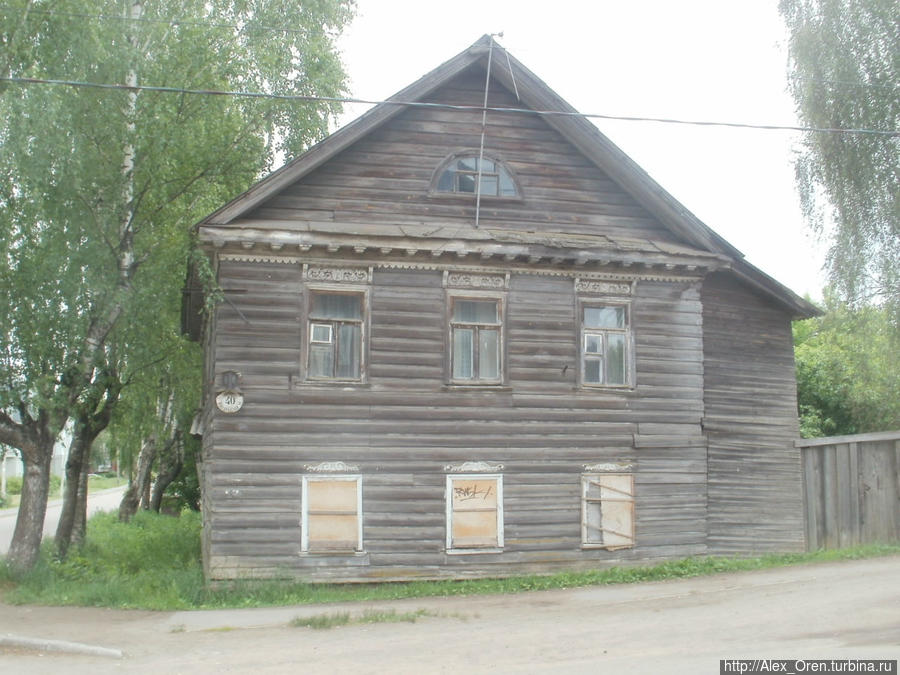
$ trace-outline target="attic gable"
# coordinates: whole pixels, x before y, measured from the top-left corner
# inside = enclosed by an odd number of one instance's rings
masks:
[[[471,206],[439,199],[422,202],[418,196],[409,198],[400,211],[391,199],[383,200],[371,195],[340,193],[340,187],[327,185],[328,175],[350,156],[366,157],[388,172],[392,165],[372,145],[396,142],[405,144],[406,158],[435,170],[443,158],[433,154],[437,147],[416,142],[429,133],[445,135],[444,154],[465,148],[478,149],[485,69],[490,59],[492,95],[488,101],[488,132],[485,136],[485,151],[501,161],[529,163],[539,159],[545,173],[553,172],[555,158],[564,157],[563,163],[583,170],[583,176],[559,175],[555,195],[541,195],[545,208],[518,209],[492,200],[481,200],[479,215],[484,231],[494,227],[576,234],[592,234],[627,240],[613,245],[611,251],[653,249],[660,243],[682,246],[698,255],[717,259],[716,268],[730,263],[735,274],[757,290],[777,300],[798,316],[812,315],[817,309],[744,261],[741,253],[690,213],[598,130],[513,57],[490,58],[499,49],[487,36],[289,163],[198,224],[204,241],[222,237],[230,226],[328,233],[339,220],[351,234],[354,220],[368,224],[367,234],[388,236],[377,229],[380,221],[387,227],[430,226],[462,238],[472,219]],[[335,208],[307,209],[308,187],[333,188],[322,192]],[[566,189],[586,208],[570,213],[554,204]],[[524,112],[498,112],[502,107],[559,113],[535,115]],[[421,175],[411,179],[396,177],[397,187],[404,180],[418,181],[415,194],[421,195]],[[504,143],[504,133],[516,136],[517,150]],[[523,191],[547,189],[543,186],[523,185]],[[565,152],[551,150],[552,143],[568,147]],[[372,177],[356,176],[357,184]]]

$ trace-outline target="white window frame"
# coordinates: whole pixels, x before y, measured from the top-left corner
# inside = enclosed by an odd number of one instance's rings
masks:
[[[504,549],[503,507],[503,475],[494,473],[489,474],[477,473],[467,473],[465,474],[447,474],[446,479],[446,491],[445,495],[446,507],[446,553],[451,554],[461,554],[498,553]],[[496,546],[479,547],[453,546],[453,485],[455,481],[466,481],[468,480],[496,480],[496,501],[497,541]]]
[[[589,389],[625,389],[634,387],[634,350],[632,324],[632,310],[630,301],[616,299],[594,298],[579,298],[577,304],[577,312],[579,363],[578,381],[581,387]],[[622,336],[624,344],[624,383],[608,383],[607,378],[608,336],[613,334]],[[589,328],[585,326],[585,311],[589,308],[624,308],[624,328]],[[602,341],[602,352],[600,357],[602,366],[602,382],[590,382],[585,379],[586,362],[592,357],[586,350],[589,335],[599,337]]]
[[[506,299],[505,294],[478,291],[454,290],[446,293],[447,331],[446,335],[447,353],[447,381],[453,385],[478,387],[503,385],[506,377]],[[498,378],[454,378],[454,331],[458,328],[465,329],[472,328],[476,329],[473,339],[473,348],[478,342],[478,328],[495,328],[498,333]],[[492,301],[496,302],[498,319],[496,324],[477,323],[458,321],[454,321],[453,316],[455,302],[467,300],[478,302]],[[475,358],[473,353],[473,376],[477,373],[480,358]]]
[[[362,474],[306,474],[302,476],[301,485],[301,552],[305,554],[320,555],[332,555],[337,556],[358,554],[363,552],[363,522],[362,499]],[[351,550],[328,549],[309,551],[309,491],[308,487],[310,482],[329,482],[356,482],[357,504],[357,540],[355,548]]]
[[[367,357],[370,314],[369,297],[369,288],[355,285],[345,285],[337,286],[329,285],[307,284],[306,289],[305,318],[306,338],[303,351],[303,371],[305,381],[312,383],[362,383],[367,381],[368,361]],[[360,351],[359,356],[360,372],[358,377],[345,377],[310,375],[309,364],[312,344],[330,344],[336,352],[336,335],[335,326],[341,323],[351,323],[360,325]],[[361,320],[316,318],[312,316],[313,299],[314,295],[352,295],[359,296],[361,304]],[[313,326],[329,326],[330,338],[328,342],[313,339]]]
[[[610,551],[631,548],[635,547],[635,507],[634,474],[627,472],[599,472],[597,473],[582,473],[581,478],[582,532],[582,548],[589,549],[605,549]],[[589,511],[593,504],[599,504],[601,511],[601,529],[603,511],[602,506],[604,502],[626,503],[630,510],[630,531],[615,533],[631,541],[630,543],[618,544],[605,543],[602,539],[591,536],[588,520]],[[621,497],[595,498],[589,497],[589,487],[592,482],[596,483],[607,477],[627,477],[630,482],[630,494],[623,493],[608,486],[606,488],[622,495]]]

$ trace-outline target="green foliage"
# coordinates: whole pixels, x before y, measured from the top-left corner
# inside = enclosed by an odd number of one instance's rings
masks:
[[[21,495],[23,484],[23,477],[7,477],[7,495]],[[61,484],[61,480],[59,476],[53,475],[50,478],[49,488],[51,496],[59,493]]]
[[[521,592],[672,579],[812,562],[859,558],[883,555],[900,555],[900,545],[870,545],[835,551],[769,555],[761,557],[734,559],[712,557],[690,558],[645,566],[614,567],[541,576],[524,576],[495,579],[368,584],[312,584],[283,581],[242,581],[212,587],[204,584],[200,563],[200,515],[186,510],[177,518],[140,511],[130,523],[120,523],[114,514],[99,514],[89,520],[85,545],[63,561],[56,561],[52,544],[45,545],[38,565],[17,579],[0,562],[0,591],[4,602],[19,603],[139,608],[163,610],[254,607]],[[405,614],[372,617],[372,621],[411,620]]]
[[[893,325],[886,309],[871,306],[853,309],[826,293],[827,314],[794,324],[794,339],[801,435],[806,438],[900,429],[900,361],[896,358],[900,350],[900,335]]]
[[[23,414],[42,421],[43,452],[69,418],[95,415],[97,396],[110,380],[126,384],[112,418],[111,439],[124,466],[148,436],[169,437],[176,422],[191,414],[200,397],[201,349],[180,336],[181,287],[192,247],[191,225],[247,188],[282,154],[293,156],[323,137],[339,107],[337,103],[229,96],[217,96],[1,82],[0,91],[0,359],[0,442],[24,446]],[[345,77],[334,42],[352,14],[353,0],[159,0],[123,3],[119,0],[11,0],[0,5],[0,76],[111,84],[135,83],[180,89],[250,91],[337,97],[345,93]],[[36,466],[42,455],[35,451],[24,459]],[[141,8],[140,20],[126,19],[133,7]]]
[[[855,303],[881,299],[891,306],[895,322],[900,320],[900,192],[896,187],[900,173],[900,137],[895,135],[808,133],[796,169],[803,207],[815,230],[829,237],[831,244],[827,262],[832,281],[845,300]],[[900,111],[900,67],[896,0],[781,0],[779,6],[790,33],[790,86],[801,122],[812,127],[866,129],[896,132]]]
[[[85,543],[80,550],[70,552],[65,561],[56,560],[52,541],[44,544],[38,564],[22,578],[9,599],[40,604],[123,607],[143,607],[153,609],[189,608],[196,598],[202,597],[203,581],[200,566],[200,515],[188,512],[177,518],[141,511],[128,524],[120,523],[115,513],[97,514],[89,520]]]
[[[184,446],[184,464],[182,470],[176,479],[167,488],[165,494],[178,510],[189,509],[195,511],[199,511],[201,507],[201,499],[200,482],[197,464],[197,460],[202,450],[202,443],[200,439],[185,433]]]

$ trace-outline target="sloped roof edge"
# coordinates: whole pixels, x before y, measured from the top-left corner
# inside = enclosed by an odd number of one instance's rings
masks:
[[[525,106],[540,111],[556,111],[570,114],[557,116],[547,115],[544,119],[669,229],[686,241],[701,249],[733,257],[733,271],[747,283],[777,300],[796,317],[810,317],[821,313],[819,309],[745,260],[742,253],[695,216],[585,117],[578,115],[576,110],[519,61],[504,49],[506,58],[492,59],[491,73],[511,91],[516,90]],[[224,225],[245,214],[276,193],[295,182],[405,110],[403,103],[420,100],[475,63],[483,62],[485,66],[493,37],[485,34],[469,47],[343,127],[339,129],[208,216],[198,224]]]

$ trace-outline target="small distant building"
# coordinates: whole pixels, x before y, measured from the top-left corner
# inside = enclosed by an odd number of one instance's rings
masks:
[[[608,139],[512,56],[485,37],[274,173],[197,224],[199,243],[213,264],[225,300],[201,324],[196,287],[185,294],[185,328],[206,345],[206,389],[201,418],[205,571],[210,579],[273,576],[313,580],[365,581],[509,575],[696,555],[804,550],[791,319],[816,315],[817,309],[745,261],[740,252],[691,214]]]

